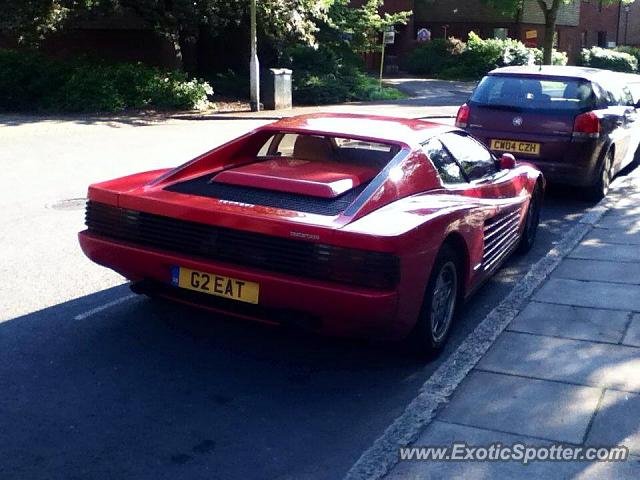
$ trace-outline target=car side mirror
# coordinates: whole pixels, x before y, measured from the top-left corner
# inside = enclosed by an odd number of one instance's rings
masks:
[[[513,155],[508,153],[504,153],[499,160],[499,168],[502,170],[507,170],[515,168],[516,164],[516,160],[514,156]]]
[[[634,107],[637,109],[640,109],[640,99],[635,105]]]

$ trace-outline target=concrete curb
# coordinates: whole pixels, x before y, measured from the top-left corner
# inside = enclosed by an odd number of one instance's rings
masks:
[[[613,203],[622,197],[625,184],[635,177],[629,176],[615,180],[607,197],[583,214],[577,225],[570,230],[547,255],[534,264],[524,277],[498,306],[494,308],[458,348],[434,373],[422,386],[419,393],[403,412],[356,462],[345,476],[346,480],[368,480],[379,479],[389,472],[398,461],[398,449],[416,440],[420,433],[435,417],[438,409],[444,405],[459,385],[493,344],[497,338],[524,307],[529,299],[559,264],[578,244],[611,207]]]

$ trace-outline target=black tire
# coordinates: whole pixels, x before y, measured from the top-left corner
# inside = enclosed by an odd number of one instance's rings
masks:
[[[640,165],[640,148],[639,146],[634,154],[634,157],[630,164],[628,168],[631,170],[638,168]]]
[[[411,337],[413,345],[419,354],[429,356],[434,356],[441,351],[446,343],[460,304],[462,288],[462,271],[460,257],[449,244],[444,244],[441,249],[434,263],[430,278],[425,293],[423,303],[416,326]],[[439,304],[435,304],[438,288],[440,291]]]
[[[536,185],[531,197],[527,211],[524,228],[522,234],[519,244],[517,248],[517,253],[522,254],[528,253],[534,245],[538,230],[540,215],[540,211],[542,203],[542,192],[540,186]]]
[[[586,195],[589,200],[598,201],[604,198],[607,194],[609,190],[610,184],[613,178],[612,173],[612,168],[614,157],[614,151],[611,147],[604,158],[597,177],[592,186],[588,188]]]

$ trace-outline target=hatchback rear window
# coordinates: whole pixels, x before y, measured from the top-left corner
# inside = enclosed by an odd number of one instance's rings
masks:
[[[595,96],[590,83],[585,80],[548,77],[548,78],[488,75],[482,80],[474,92],[470,100],[472,104],[489,107],[519,110],[527,110],[576,111],[593,109],[595,105]]]

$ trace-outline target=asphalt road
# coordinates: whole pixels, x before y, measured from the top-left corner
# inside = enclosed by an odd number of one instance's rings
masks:
[[[142,124],[0,118],[0,162],[3,184],[0,194],[0,275],[0,453],[0,478],[5,479],[288,479],[339,479],[403,409],[438,365],[507,293],[537,259],[544,255],[591,204],[577,199],[575,190],[552,190],[547,197],[537,246],[526,256],[514,257],[467,305],[445,352],[438,361],[425,362],[404,354],[397,346],[320,338],[233,320],[181,306],[131,296],[120,277],[84,259],[74,238],[84,222],[81,199],[88,183],[139,170],[178,163],[262,123],[258,121],[175,121],[149,125]]]

